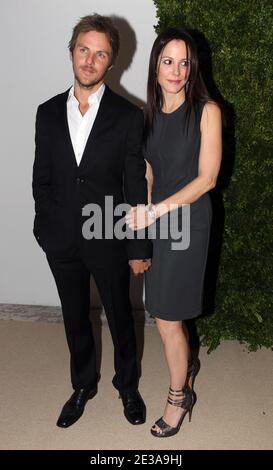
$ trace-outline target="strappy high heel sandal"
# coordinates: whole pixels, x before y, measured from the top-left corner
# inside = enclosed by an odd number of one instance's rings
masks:
[[[195,379],[200,369],[200,361],[198,357],[194,357],[192,360],[188,361],[187,379],[186,382],[191,389],[193,389]]]
[[[181,407],[183,410],[183,412],[178,423],[176,427],[172,427],[165,422],[162,417],[156,421],[154,427],[156,424],[161,431],[157,431],[151,427],[151,432],[153,436],[162,438],[165,437],[169,437],[175,435],[179,431],[183,421],[187,413],[189,413],[189,422],[191,421],[192,409],[194,404],[196,400],[194,391],[190,389],[190,387],[186,385],[180,390],[174,390],[171,388],[169,388],[169,395],[167,401],[170,404],[177,407]]]

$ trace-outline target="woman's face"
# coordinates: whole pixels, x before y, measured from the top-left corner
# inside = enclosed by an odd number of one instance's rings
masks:
[[[190,56],[187,57],[187,50],[185,42],[181,40],[172,40],[164,47],[159,57],[157,67],[157,76],[158,82],[162,89],[163,94],[177,94],[181,92],[185,95],[184,87],[188,79],[190,72]]]

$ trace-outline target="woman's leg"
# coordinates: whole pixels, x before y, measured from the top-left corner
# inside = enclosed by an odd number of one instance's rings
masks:
[[[199,371],[200,367],[200,363],[199,359],[196,354],[194,356],[191,350],[190,341],[189,336],[188,329],[185,322],[182,322],[182,328],[183,330],[189,346],[188,357],[188,374],[187,378],[186,383],[190,388],[192,391],[193,389],[194,382],[196,376]]]
[[[174,390],[181,390],[185,384],[187,377],[187,375],[189,348],[187,335],[187,331],[181,321],[167,321],[156,318],[156,322],[163,344],[169,371],[170,379],[170,387]],[[183,412],[182,408],[167,403],[164,412],[163,418],[166,423],[173,427],[176,427]],[[160,430],[156,425],[152,428],[160,432]]]

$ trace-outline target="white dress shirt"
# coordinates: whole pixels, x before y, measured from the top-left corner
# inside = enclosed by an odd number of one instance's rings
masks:
[[[98,90],[94,93],[89,96],[88,100],[89,108],[83,116],[79,109],[79,102],[74,94],[74,87],[72,86],[69,92],[67,103],[67,114],[69,130],[72,143],[76,160],[79,166],[87,141],[87,140],[93,126],[99,107],[105,88],[103,83]]]

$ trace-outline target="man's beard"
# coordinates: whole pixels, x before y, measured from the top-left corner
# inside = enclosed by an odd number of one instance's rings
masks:
[[[99,82],[103,81],[103,80],[107,73],[107,69],[104,74],[97,78],[89,81],[90,82],[85,82],[85,83],[81,81],[80,77],[74,71],[74,75],[75,79],[81,88],[88,89],[92,88],[98,84]]]

